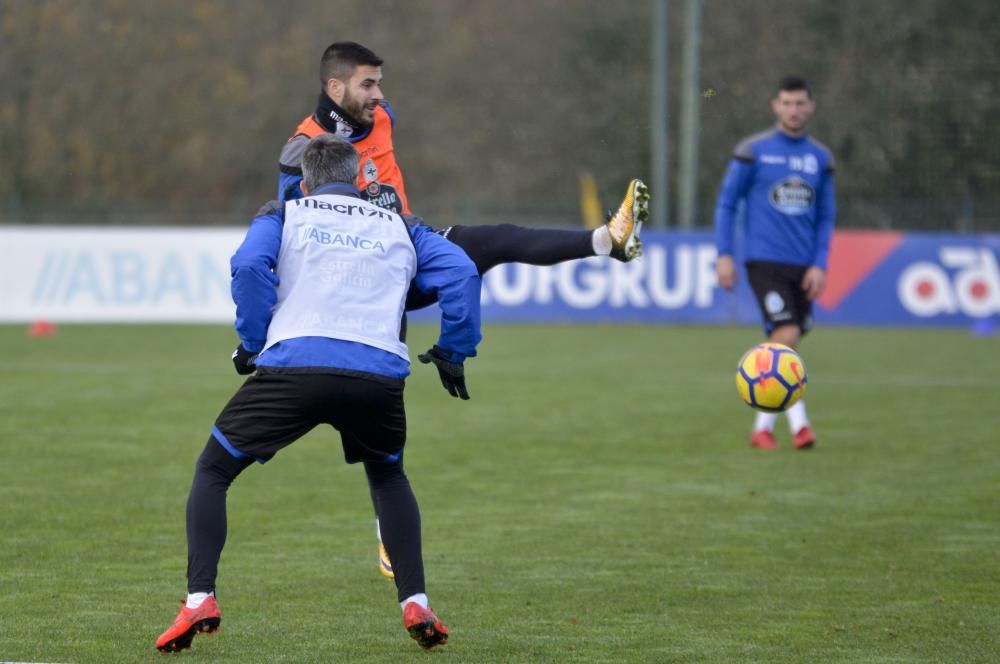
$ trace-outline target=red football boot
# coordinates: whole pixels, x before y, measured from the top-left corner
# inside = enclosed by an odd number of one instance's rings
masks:
[[[763,449],[777,449],[778,445],[772,431],[763,429],[754,432],[751,436],[750,441],[751,448],[752,447]]]
[[[817,438],[810,426],[804,426],[798,430],[794,437],[794,445],[796,449],[810,449],[815,445]]]
[[[201,632],[210,633],[218,631],[221,621],[221,615],[214,596],[209,595],[198,608],[190,609],[184,606],[176,617],[172,626],[157,638],[156,648],[164,653],[176,652],[190,647],[194,636]]]
[[[446,645],[449,633],[447,627],[442,624],[431,608],[425,609],[415,602],[409,602],[404,609],[404,626],[411,636],[422,648],[429,650],[439,645]]]

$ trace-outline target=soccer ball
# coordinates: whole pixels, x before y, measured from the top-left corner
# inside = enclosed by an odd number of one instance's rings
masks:
[[[740,360],[736,376],[736,387],[743,401],[756,410],[775,413],[785,411],[799,401],[805,393],[807,382],[806,372],[802,358],[791,348],[778,343],[767,342],[756,345],[746,352]]]

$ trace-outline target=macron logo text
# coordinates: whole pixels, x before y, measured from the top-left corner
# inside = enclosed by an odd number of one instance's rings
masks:
[[[313,209],[326,210],[349,215],[358,215],[366,217],[374,217],[385,220],[391,221],[393,217],[391,213],[371,205],[358,205],[337,203],[335,204],[311,198],[295,199],[295,205]]]

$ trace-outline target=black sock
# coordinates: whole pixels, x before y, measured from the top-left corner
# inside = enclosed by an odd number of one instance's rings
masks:
[[[254,462],[250,458],[238,459],[227,452],[214,438],[210,437],[196,464],[196,469],[186,508],[186,521],[188,545],[188,592],[214,592],[219,559],[227,536],[226,493],[231,483],[244,469]]]

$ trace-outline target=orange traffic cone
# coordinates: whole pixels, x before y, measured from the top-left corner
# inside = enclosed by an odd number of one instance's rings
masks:
[[[27,332],[28,336],[33,337],[46,337],[53,336],[56,332],[56,326],[47,320],[41,319],[34,322],[28,327]]]

